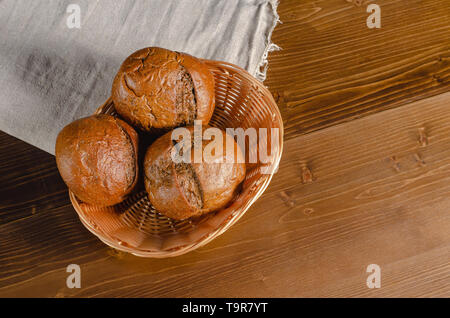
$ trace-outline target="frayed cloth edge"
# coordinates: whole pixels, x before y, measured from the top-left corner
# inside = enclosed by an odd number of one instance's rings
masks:
[[[273,23],[268,35],[267,39],[267,43],[263,54],[258,65],[256,72],[255,77],[262,82],[266,79],[266,75],[269,65],[268,60],[268,56],[270,52],[281,50],[281,47],[272,42],[271,37],[272,39],[272,34],[277,25],[281,22],[277,10],[279,2],[278,0],[268,0],[268,3],[272,8],[274,19]]]

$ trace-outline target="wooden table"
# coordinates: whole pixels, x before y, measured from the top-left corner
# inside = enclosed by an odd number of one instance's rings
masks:
[[[208,245],[184,256],[168,259],[142,259],[108,248],[82,226],[69,201],[66,188],[59,176],[53,157],[4,133],[0,133],[0,296],[41,296],[50,297],[87,296],[209,297],[412,296],[450,296],[450,3],[446,0],[376,0],[381,9],[381,29],[369,29],[366,25],[368,1],[324,0],[283,0],[278,8],[282,23],[276,29],[272,40],[284,49],[271,54],[267,85],[275,96],[283,115],[286,135],[284,153],[279,171],[266,192],[239,222],[223,235]],[[68,289],[66,267],[73,263],[81,265],[82,289]],[[369,289],[366,284],[368,264],[378,264],[381,269],[381,289]]]

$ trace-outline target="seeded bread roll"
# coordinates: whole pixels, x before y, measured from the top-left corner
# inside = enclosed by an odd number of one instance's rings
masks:
[[[132,127],[123,121],[112,116],[106,115],[96,115],[72,122],[61,131],[57,137],[55,153],[57,166],[64,181],[72,192],[81,200],[87,203],[100,206],[110,206],[121,202],[135,187],[138,177],[138,135]]]
[[[239,184],[245,179],[246,168],[241,150],[232,137],[221,131],[223,154],[213,160],[207,161],[204,155],[202,163],[193,162],[194,151],[191,151],[191,163],[182,162],[177,163],[172,160],[172,154],[178,141],[172,141],[172,132],[167,133],[155,141],[147,150],[144,162],[145,178],[145,186],[152,204],[158,211],[173,219],[181,220],[215,211],[226,206],[234,196]],[[226,150],[227,140],[234,148],[234,155],[232,162],[227,162],[227,155]],[[201,141],[203,151],[210,141]],[[188,127],[189,133],[193,136],[193,127]],[[223,158],[223,162],[219,162],[219,158]]]
[[[135,52],[124,61],[114,80],[112,88],[112,98],[117,112],[128,122],[144,131],[167,130],[180,126],[192,125],[194,120],[201,120],[203,125],[207,125],[214,111],[214,77],[205,64],[198,59],[187,54],[156,47],[150,47]]]

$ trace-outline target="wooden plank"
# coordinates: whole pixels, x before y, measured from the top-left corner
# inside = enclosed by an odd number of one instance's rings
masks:
[[[369,1],[326,0],[314,1],[282,0],[279,7],[279,13],[283,24],[279,25],[273,35],[273,41],[281,47],[281,51],[271,53],[268,78],[265,83],[273,93],[280,107],[285,123],[287,139],[339,123],[402,105],[406,103],[448,91],[450,86],[450,7],[446,0],[380,0],[375,2],[381,7],[381,29],[369,29],[366,25],[366,20],[369,15],[366,11]]]
[[[286,142],[281,166],[267,192],[236,225],[216,240],[201,249],[177,258],[157,260],[142,259],[106,248],[83,229],[70,207],[62,207],[0,225],[0,296],[72,296],[225,297],[396,296],[450,296],[450,131],[449,92],[394,109],[292,139]],[[70,290],[65,287],[65,266],[71,263],[80,264],[82,269],[82,289]],[[373,263],[380,265],[382,272],[382,288],[375,290],[366,288],[366,267]]]

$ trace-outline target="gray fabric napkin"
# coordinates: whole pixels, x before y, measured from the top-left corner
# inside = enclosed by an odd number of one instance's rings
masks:
[[[113,78],[123,60],[135,50],[149,46],[158,46],[191,54],[203,58],[227,61],[241,66],[260,79],[264,81],[268,52],[277,48],[270,41],[271,34],[278,20],[276,10],[277,0],[54,0],[40,1],[18,0],[1,0],[0,5],[0,130],[32,144],[50,153],[54,153],[54,146],[57,134],[64,126],[74,120],[91,114],[109,97]],[[68,28],[76,25],[77,8],[80,9],[80,28]]]

